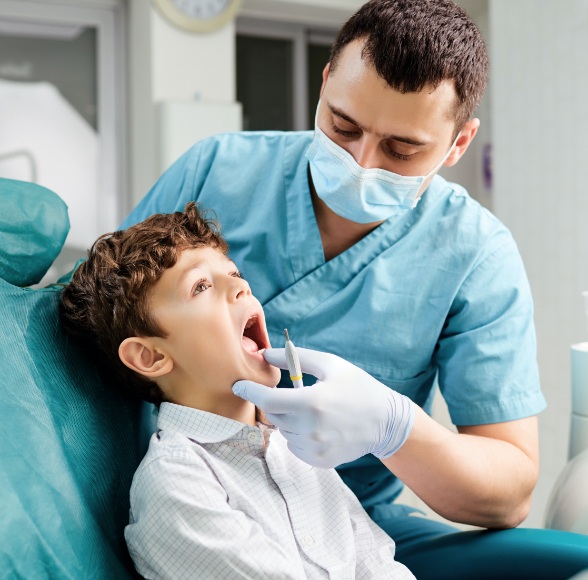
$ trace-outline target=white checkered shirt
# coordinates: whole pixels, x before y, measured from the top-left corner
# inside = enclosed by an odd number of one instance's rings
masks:
[[[130,523],[125,529],[125,537],[137,570],[146,578],[249,579],[255,580],[310,579],[415,579],[408,569],[394,560],[395,544],[367,515],[356,498],[334,471],[313,468],[296,458],[287,448],[286,441],[276,429],[259,424],[252,426],[209,413],[164,402],[160,407],[157,433],[153,435],[147,454],[135,474],[132,485]]]

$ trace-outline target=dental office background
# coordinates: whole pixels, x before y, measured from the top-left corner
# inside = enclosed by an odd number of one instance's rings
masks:
[[[237,16],[217,30],[204,33],[185,31],[170,22],[150,0],[0,0],[0,176],[37,182],[57,192],[68,203],[72,227],[63,252],[46,278],[47,283],[68,270],[99,234],[114,229],[167,167],[194,142],[213,133],[242,129],[312,129],[322,72],[337,28],[362,4],[362,0],[242,0]],[[541,473],[527,527],[542,527],[551,490],[567,461],[570,418],[570,344],[588,340],[588,326],[580,293],[588,288],[588,193],[586,189],[588,149],[588,0],[457,0],[479,25],[490,49],[491,73],[489,88],[477,114],[483,123],[469,151],[455,168],[444,168],[440,174],[465,186],[471,195],[492,211],[511,229],[523,256],[535,299],[539,366],[549,409],[540,415]],[[437,396],[434,412],[436,419],[451,428],[444,402]],[[408,489],[402,499],[431,513]]]

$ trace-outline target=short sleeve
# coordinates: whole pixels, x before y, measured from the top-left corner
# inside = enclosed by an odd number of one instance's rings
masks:
[[[533,305],[529,284],[520,255],[512,236],[501,236],[499,246],[485,253],[475,264],[456,294],[436,349],[435,358],[438,369],[439,387],[447,403],[452,420],[457,425],[474,425],[510,421],[534,415],[545,409],[545,401],[540,389],[536,355],[536,338],[533,317]]]

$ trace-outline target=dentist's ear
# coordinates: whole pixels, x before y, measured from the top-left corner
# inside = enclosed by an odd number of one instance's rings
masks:
[[[330,63],[331,62],[327,63],[323,70],[322,75],[322,83],[320,91],[319,98],[322,98],[322,96],[328,77],[330,69]]]
[[[147,378],[152,379],[166,375],[173,369],[173,361],[167,353],[161,351],[155,346],[149,338],[137,337],[128,337],[120,344],[118,352],[120,359],[128,368],[139,373]]]
[[[450,167],[456,164],[466,151],[476,134],[480,125],[480,120],[477,118],[472,118],[463,126],[452,150],[443,165],[449,167]]]

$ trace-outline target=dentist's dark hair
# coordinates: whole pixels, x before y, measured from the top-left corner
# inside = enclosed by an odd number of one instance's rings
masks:
[[[64,288],[61,298],[61,323],[69,334],[84,343],[99,362],[111,370],[124,388],[137,396],[158,406],[163,400],[163,393],[157,384],[125,366],[118,356],[119,345],[128,337],[167,337],[165,332],[150,313],[149,292],[167,269],[175,265],[182,251],[189,248],[212,247],[227,255],[228,245],[221,236],[218,224],[199,211],[195,202],[189,202],[182,213],[155,214],[143,221],[126,229],[102,235],[89,250],[87,258],[76,270],[69,285]]]
[[[336,71],[341,52],[350,42],[360,39],[365,41],[362,57],[372,64],[378,74],[392,88],[403,93],[418,92],[429,86],[435,88],[444,80],[452,81],[458,96],[453,112],[456,126],[455,136],[472,116],[486,88],[489,68],[486,46],[479,30],[464,10],[449,0],[371,0],[365,4],[344,24],[331,48],[329,75]]]

